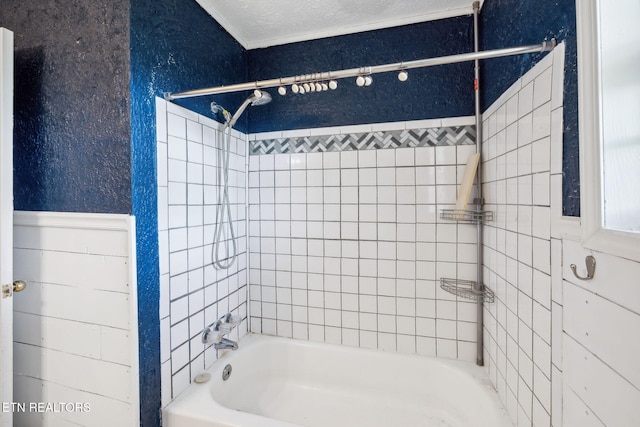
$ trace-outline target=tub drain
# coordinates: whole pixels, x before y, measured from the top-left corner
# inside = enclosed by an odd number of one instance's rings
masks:
[[[229,364],[227,364],[224,368],[222,374],[222,378],[225,382],[230,376],[232,371],[232,366]]]

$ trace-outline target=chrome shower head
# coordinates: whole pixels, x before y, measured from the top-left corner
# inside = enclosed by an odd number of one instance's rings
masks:
[[[253,106],[257,106],[264,105],[270,102],[272,99],[271,95],[267,92],[257,89],[256,89],[251,96],[246,99],[241,105],[228,123],[228,127],[233,127],[237,121],[249,104]]]
[[[251,104],[253,106],[257,106],[264,105],[272,101],[272,99],[271,95],[267,92],[259,90],[255,90],[253,94],[249,99],[252,99]]]

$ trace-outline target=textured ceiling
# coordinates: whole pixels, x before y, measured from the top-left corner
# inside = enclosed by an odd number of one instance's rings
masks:
[[[390,27],[468,14],[472,13],[472,0],[321,0],[196,0],[201,6],[247,49],[257,48]]]

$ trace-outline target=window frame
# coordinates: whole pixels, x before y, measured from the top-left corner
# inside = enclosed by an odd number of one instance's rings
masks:
[[[578,0],[576,4],[578,63],[578,101],[579,128],[581,204],[581,235],[582,245],[586,248],[615,255],[624,258],[640,262],[640,233],[623,232],[604,228],[604,212],[603,208],[602,155],[603,146],[602,125],[600,55],[599,24],[598,8],[601,0]]]

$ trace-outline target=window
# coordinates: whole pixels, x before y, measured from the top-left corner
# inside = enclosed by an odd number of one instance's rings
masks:
[[[606,5],[600,1],[599,19],[601,87],[602,145],[603,225],[605,229],[636,232],[640,232],[640,27],[638,23],[640,19],[640,0],[607,0]]]
[[[640,6],[639,0],[582,0],[577,3],[580,131],[583,246],[640,261],[640,72]]]

